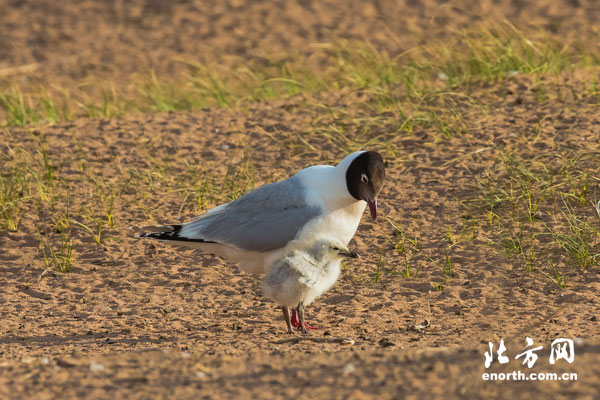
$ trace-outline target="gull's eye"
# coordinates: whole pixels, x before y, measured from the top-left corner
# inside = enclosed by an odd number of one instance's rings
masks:
[[[337,247],[333,247],[334,252],[335,251],[339,251],[339,248]]]
[[[366,183],[370,182],[369,181],[369,179],[366,174],[362,173],[361,176],[361,182]]]

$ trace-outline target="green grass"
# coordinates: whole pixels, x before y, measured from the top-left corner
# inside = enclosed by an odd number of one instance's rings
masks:
[[[530,158],[521,151],[508,153],[499,148],[500,168],[488,170],[479,176],[475,176],[472,190],[477,196],[462,203],[472,215],[477,214],[490,238],[490,242],[508,257],[520,260],[526,270],[532,271],[563,261],[568,265],[579,268],[587,268],[600,265],[600,221],[597,217],[594,200],[599,196],[597,185],[591,185],[592,176],[600,170],[600,166],[596,152],[586,152],[576,153],[559,149]],[[562,279],[554,269],[551,275],[542,271],[545,276],[552,276],[558,286],[562,285]]]
[[[62,212],[58,212],[50,216],[51,222],[50,229],[43,232],[38,231],[38,236],[45,263],[47,269],[55,269],[61,272],[70,272],[72,266],[74,262],[73,252],[72,231],[70,210],[69,203],[69,193],[67,189],[66,196],[66,209]],[[55,242],[51,238],[55,235],[52,233],[58,233],[58,238]]]
[[[0,228],[5,231],[16,231],[23,216],[23,210],[28,202],[37,197],[34,188],[37,184],[36,180],[37,176],[32,172],[30,163],[31,163],[32,154],[20,147],[13,147],[7,146],[6,152],[0,153],[0,189]],[[8,135],[7,140],[15,139]]]
[[[443,41],[422,45],[396,55],[392,55],[367,43],[345,42],[323,44],[314,48],[314,53],[304,57],[288,55],[282,59],[268,58],[228,67],[181,59],[183,73],[168,78],[151,71],[133,76],[130,87],[117,88],[113,82],[83,81],[77,91],[70,93],[62,89],[50,88],[28,90],[14,86],[0,90],[0,125],[13,126],[64,121],[83,116],[92,118],[118,116],[132,112],[158,112],[217,107],[235,107],[258,101],[326,91],[359,91],[366,96],[365,107],[378,113],[393,112],[401,114],[404,123],[400,129],[409,131],[415,126],[434,126],[444,138],[459,134],[466,128],[463,124],[459,104],[472,102],[464,88],[507,79],[521,73],[540,78],[559,75],[577,68],[597,68],[599,57],[582,43],[561,43],[542,33],[534,32],[526,34],[507,23],[498,24],[490,23],[484,27],[456,33]],[[546,82],[539,80],[540,101],[546,100],[553,90]],[[590,79],[584,92],[591,96],[597,95],[597,82]]]
[[[563,289],[567,287],[568,279],[565,275],[560,273],[556,265],[550,260],[547,261],[551,266],[551,273],[548,273],[542,270],[542,274],[559,289]]]
[[[559,218],[563,221],[562,229],[547,228],[557,245],[581,268],[585,268],[592,265],[600,265],[600,249],[598,245],[599,241],[600,233],[596,219],[592,216],[587,217],[578,214],[565,198],[563,196],[563,201],[564,207],[561,209]]]
[[[6,175],[0,174],[0,229],[7,231],[15,231],[19,228],[19,223],[22,217],[20,206],[28,198],[27,189],[27,177],[20,168],[12,171],[7,171]]]
[[[401,229],[398,222],[386,216],[386,219],[393,229],[393,237],[390,242],[393,248],[403,260],[401,271],[401,275],[402,275],[408,278],[418,276],[420,269],[420,265],[416,260],[416,256],[418,255],[421,238],[421,234],[415,235],[410,234]]]
[[[30,124],[47,123],[51,123],[73,119],[70,107],[68,95],[65,91],[55,91],[54,95],[45,89],[33,88],[29,91],[25,91],[17,86],[13,86],[0,91],[0,116],[4,115],[4,121],[0,120],[0,126],[25,126]]]
[[[147,220],[156,220],[156,214],[172,215],[174,203],[179,207],[179,216],[183,214],[191,217],[219,204],[234,200],[256,186],[256,172],[249,150],[244,150],[233,157],[220,173],[205,167],[202,163],[188,164],[184,171],[180,171],[180,160],[162,152],[162,145],[155,140],[139,142],[137,149],[146,165],[138,170],[127,166],[121,166],[119,160],[111,160],[117,167],[117,173],[106,176],[102,164],[89,164],[86,153],[79,151],[76,141],[72,146],[73,156],[66,157],[51,147],[44,135],[34,130],[30,134],[22,132],[22,140],[17,140],[8,130],[0,133],[7,144],[0,153],[0,229],[4,231],[18,231],[24,219],[36,227],[42,257],[47,268],[68,272],[76,262],[75,240],[89,240],[98,245],[104,245],[107,240],[114,240],[123,226],[119,216],[124,207],[131,207],[145,211]],[[122,204],[125,195],[129,204]],[[72,198],[78,199],[74,207]]]
[[[571,106],[579,101],[599,102],[597,75],[600,57],[583,44],[559,42],[540,32],[522,32],[508,24],[489,24],[484,28],[458,32],[441,42],[423,44],[399,54],[391,54],[368,43],[342,42],[317,45],[311,55],[249,60],[243,65],[221,66],[180,59],[181,73],[170,78],[151,71],[133,76],[125,88],[110,82],[85,81],[71,92],[58,88],[20,87],[13,85],[0,90],[0,126],[23,126],[17,133],[29,142],[23,146],[9,129],[2,132],[8,144],[0,150],[0,228],[5,231],[18,231],[29,214],[37,216],[36,225],[50,227],[38,236],[46,266],[67,272],[75,262],[74,240],[83,238],[101,246],[127,224],[119,210],[131,206],[146,220],[185,219],[241,196],[256,185],[257,172],[252,159],[253,150],[246,145],[216,172],[206,168],[198,158],[182,161],[166,153],[160,135],[138,140],[136,151],[141,156],[138,164],[121,166],[117,156],[111,156],[110,163],[118,166],[117,175],[105,176],[101,167],[92,166],[73,138],[72,146],[76,161],[66,160],[29,126],[83,118],[117,117],[136,112],[150,113],[218,107],[236,107],[241,113],[254,102],[297,97],[311,120],[305,132],[275,128],[266,134],[293,156],[331,148],[331,153],[345,154],[364,148],[378,149],[394,160],[403,156],[403,140],[418,133],[434,134],[434,143],[445,143],[474,129],[466,122],[470,113],[492,116],[500,85],[525,74],[537,101]],[[455,227],[449,221],[435,233],[446,248],[429,254],[422,232],[406,228],[393,219],[385,247],[394,250],[375,259],[376,272],[369,271],[367,281],[379,283],[384,273],[414,278],[427,268],[442,274],[443,283],[431,283],[440,292],[457,274],[454,252],[458,244],[475,243],[481,235],[502,255],[516,261],[526,272],[539,273],[558,288],[564,288],[571,270],[595,268],[600,262],[598,190],[599,153],[554,148],[545,154],[532,148],[545,129],[537,121],[517,149],[495,143],[457,158],[467,159],[479,151],[494,162],[472,175],[471,197],[459,199],[467,212]],[[69,202],[70,195],[80,196],[76,209]],[[261,175],[266,182],[274,177]]]
[[[382,270],[383,264],[383,250],[381,250],[379,256],[379,257],[376,263],[376,268],[374,280],[374,283],[377,284],[380,282],[382,272],[384,271]]]

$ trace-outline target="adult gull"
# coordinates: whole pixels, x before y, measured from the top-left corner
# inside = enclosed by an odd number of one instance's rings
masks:
[[[262,186],[229,203],[214,208],[192,221],[182,224],[146,227],[149,232],[143,233],[137,237],[160,240],[170,244],[192,247],[224,257],[239,264],[241,269],[249,273],[260,274],[267,272],[270,266],[295,249],[310,248],[318,237],[325,236],[336,239],[346,247],[358,228],[362,214],[368,204],[373,221],[377,218],[377,198],[385,179],[385,168],[382,156],[376,151],[358,151],[347,156],[335,166],[319,165],[305,168],[286,180]]]

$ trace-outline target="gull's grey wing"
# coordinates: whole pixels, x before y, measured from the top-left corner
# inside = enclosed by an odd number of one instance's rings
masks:
[[[298,178],[292,177],[283,181],[265,185],[223,206],[213,209],[194,221],[184,224],[172,239],[179,240],[221,243],[231,245],[243,250],[247,250],[264,252],[284,247],[287,243],[295,238],[297,233],[312,219],[323,214],[320,207],[308,204],[305,199],[305,189],[300,184]]]

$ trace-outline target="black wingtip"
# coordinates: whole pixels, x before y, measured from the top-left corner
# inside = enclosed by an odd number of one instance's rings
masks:
[[[215,243],[217,242],[196,238],[189,238],[180,235],[182,227],[182,225],[169,225],[172,229],[171,231],[143,233],[137,236],[140,238],[150,238],[159,240],[170,241],[188,242],[209,243]]]
[[[137,236],[139,238],[151,238],[163,240],[174,240],[174,238],[178,236],[180,231],[181,231],[182,225],[168,225],[171,229],[170,231],[154,232],[142,233]]]

